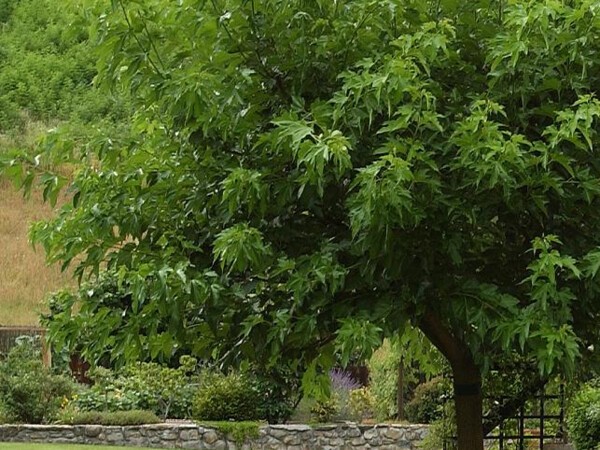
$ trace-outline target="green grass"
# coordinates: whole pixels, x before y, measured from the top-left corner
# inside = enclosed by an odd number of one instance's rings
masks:
[[[111,450],[130,450],[134,448],[138,450],[150,450],[149,448],[131,447],[117,447],[107,446],[85,445],[48,444],[17,443],[0,443],[0,450],[76,450],[96,450],[100,449]]]

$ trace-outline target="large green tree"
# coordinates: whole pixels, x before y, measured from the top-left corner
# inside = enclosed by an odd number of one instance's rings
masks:
[[[600,248],[600,162],[598,158],[600,102],[594,95],[600,83],[600,0],[480,0],[476,1],[344,0],[113,0],[112,9],[98,21],[100,84],[130,91],[137,104],[131,136],[103,136],[83,146],[69,145],[64,137],[51,141],[47,155],[66,159],[66,150],[88,162],[69,184],[73,199],[54,221],[35,225],[32,236],[44,245],[51,260],[74,261],[81,276],[109,269],[127,295],[117,315],[108,303],[98,305],[84,322],[101,344],[132,359],[147,355],[168,357],[178,345],[189,345],[196,355],[230,364],[251,361],[273,367],[283,362],[305,372],[305,387],[315,386],[338,353],[345,361],[358,350],[368,352],[384,337],[399,333],[409,321],[420,328],[448,360],[453,372],[459,449],[483,449],[481,376],[508,353],[531,362],[542,377],[557,372],[569,374],[597,337]],[[48,193],[64,184],[59,175],[43,176]],[[64,314],[75,314],[67,301]]]

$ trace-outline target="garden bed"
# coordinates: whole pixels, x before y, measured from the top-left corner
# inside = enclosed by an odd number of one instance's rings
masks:
[[[223,433],[223,427],[178,423],[166,423],[140,426],[58,425],[0,425],[0,441],[11,442],[35,442],[132,446],[138,447],[233,450],[241,448],[254,449],[295,449],[372,448],[392,448],[400,450],[416,450],[427,432],[427,426],[419,425],[384,424],[378,425],[359,425],[352,423],[313,426],[303,425],[266,425],[258,427],[254,430],[246,426],[244,434],[233,432]],[[233,429],[236,423],[231,423]]]

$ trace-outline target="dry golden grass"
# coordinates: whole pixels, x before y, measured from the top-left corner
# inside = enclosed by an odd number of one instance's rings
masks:
[[[22,193],[17,191],[8,181],[0,179],[0,325],[37,325],[39,321],[39,314],[44,310],[43,301],[48,294],[72,283],[67,275],[61,273],[58,267],[48,267],[45,262],[43,248],[34,249],[28,239],[28,229],[31,222],[49,217],[53,214],[50,206],[42,202],[41,195],[33,193],[30,199],[24,199]],[[25,116],[25,129],[6,135],[0,135],[0,151],[16,147],[33,151],[40,139],[54,124],[28,120]]]
[[[40,195],[33,195],[27,200],[8,183],[0,180],[0,325],[37,325],[39,313],[43,311],[43,300],[49,293],[71,284],[69,277],[61,273],[58,267],[48,267],[45,262],[43,248],[33,249],[28,239],[28,227],[31,222],[49,217],[53,214],[51,208],[42,202]]]

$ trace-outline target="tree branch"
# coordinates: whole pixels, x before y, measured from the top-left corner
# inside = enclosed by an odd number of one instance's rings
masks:
[[[472,362],[472,359],[465,345],[460,342],[449,330],[438,315],[432,311],[428,311],[421,319],[419,323],[419,327],[431,342],[447,359],[453,368],[466,362]]]
[[[124,5],[122,1],[123,0],[119,0],[119,4],[123,13],[126,23],[136,42],[140,48],[144,53],[147,57],[150,64],[153,67],[157,74],[163,78],[166,76],[163,73],[155,63],[152,58],[149,50],[146,49],[135,32]]]

